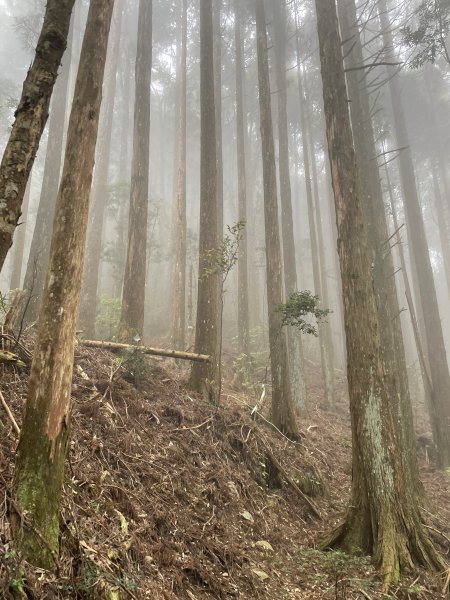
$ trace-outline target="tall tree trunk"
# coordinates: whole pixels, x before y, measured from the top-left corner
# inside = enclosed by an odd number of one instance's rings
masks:
[[[23,287],[30,296],[26,313],[24,317],[26,323],[33,323],[37,320],[48,267],[51,238],[51,229],[54,217],[55,204],[59,185],[61,168],[64,152],[64,137],[71,71],[71,60],[74,54],[73,50],[74,40],[74,22],[77,11],[75,10],[68,37],[68,51],[64,54],[61,72],[56,82],[50,108],[50,114],[48,126],[48,137],[41,190],[36,218],[27,263]]]
[[[0,167],[0,272],[12,241],[14,232],[21,214],[21,207],[27,183],[37,152],[40,140],[47,120],[50,101],[62,57],[66,47],[72,9],[75,0],[48,0],[41,32],[37,44],[34,60],[26,76],[19,104],[15,114],[15,120],[5,149]]]
[[[284,288],[286,299],[293,293],[297,291],[297,279],[296,256],[290,175],[289,146],[287,103],[286,56],[286,32],[287,26],[285,2],[277,2],[273,4],[274,18],[274,30],[276,65],[279,157],[279,175],[282,239],[284,275]],[[302,345],[300,333],[289,327],[287,332],[288,346],[289,371],[291,379],[291,390],[295,404],[301,409],[305,407],[306,393],[304,375],[304,363]]]
[[[283,300],[282,263],[279,229],[275,155],[271,106],[265,9],[263,0],[255,0],[256,10],[256,27],[258,66],[259,98],[264,190],[265,243],[267,278],[267,295],[272,387],[272,419],[277,428],[293,440],[299,436],[291,392],[286,335],[282,328],[281,316],[277,309]]]
[[[311,249],[312,257],[313,277],[315,292],[319,297],[322,304],[324,303],[321,268],[319,257],[319,247],[317,239],[317,231],[314,210],[314,201],[318,207],[319,201],[317,183],[317,174],[315,170],[315,158],[310,138],[310,133],[307,120],[306,109],[308,102],[305,97],[304,88],[300,66],[300,54],[299,31],[297,30],[296,42],[297,60],[297,78],[300,107],[300,123],[302,134],[302,144],[305,178],[307,205]],[[320,320],[318,327],[320,352],[325,391],[325,406],[330,409],[335,406],[334,389],[334,378],[332,356],[332,347],[331,336],[329,332],[329,324]],[[311,176],[311,169],[313,165],[313,171],[316,195],[314,199]],[[321,228],[320,221],[317,228]]]
[[[351,48],[344,47],[347,84],[350,101],[350,113],[358,172],[359,195],[363,209],[363,215],[367,225],[369,249],[373,266],[373,273],[378,313],[379,330],[386,382],[392,402],[398,411],[399,435],[405,436],[405,444],[408,449],[408,455],[415,456],[416,444],[404,346],[400,317],[400,311],[394,274],[395,269],[390,244],[390,238],[379,171],[375,158],[377,154],[370,105],[365,76],[353,69],[364,62],[362,42],[360,38],[355,0],[338,0],[338,9],[341,34],[344,40],[351,40]],[[414,479],[418,480],[417,464],[414,459],[406,468],[412,467]]]
[[[213,7],[214,54],[214,75],[215,105],[216,133],[216,138],[217,152],[216,156],[217,164],[217,199],[218,207],[217,220],[219,239],[222,240],[224,225],[224,208],[223,204],[224,200],[223,185],[223,146],[222,123],[222,41],[221,22],[222,0],[214,0]]]
[[[241,31],[242,7],[242,0],[234,0],[235,18],[235,65],[236,87],[236,133],[238,188],[238,220],[247,224],[243,232],[239,248],[238,265],[238,348],[240,353],[250,357],[249,318],[248,262],[248,239],[246,157],[247,125],[247,120],[244,108],[244,63],[242,35]]]
[[[200,0],[200,90],[201,134],[200,213],[198,286],[197,313],[195,343],[195,350],[210,355],[212,360],[208,363],[194,363],[190,374],[190,387],[201,393],[211,402],[217,405],[220,399],[221,381],[220,365],[221,361],[221,314],[222,308],[221,287],[221,273],[208,273],[211,266],[208,260],[208,255],[217,251],[220,242],[219,238],[217,189],[217,154],[214,79],[213,36],[213,19],[212,0]]]
[[[133,139],[133,148],[127,254],[122,299],[122,309],[119,330],[120,341],[130,342],[134,336],[143,337],[144,319],[147,247],[147,231],[149,188],[150,115],[150,104],[152,57],[152,0],[140,0],[139,6],[137,51],[135,73],[136,88]]]
[[[447,215],[444,209],[444,199],[441,190],[439,176],[439,170],[435,160],[430,158],[434,192],[434,203],[437,219],[437,223],[439,231],[439,236],[441,248],[441,253],[445,276],[448,295],[450,299],[450,240]]]
[[[25,414],[18,449],[15,476],[15,497],[19,511],[12,514],[12,526],[21,553],[26,560],[40,567],[53,568],[58,553],[59,513],[70,418],[73,356],[77,307],[80,293],[90,193],[101,98],[102,84],[109,30],[114,0],[98,0],[90,5],[69,125],[66,152],[62,177],[57,199],[49,270],[40,313],[37,338],[31,370]]]
[[[179,99],[178,108],[178,146],[177,169],[177,191],[175,221],[175,254],[173,278],[173,310],[172,339],[173,347],[183,349],[185,345],[186,323],[186,260],[187,244],[186,239],[187,233],[186,210],[186,127],[187,105],[187,0],[182,0],[181,37],[181,55],[178,62]]]
[[[83,284],[79,315],[80,325],[85,333],[86,337],[94,338],[98,303],[98,289],[102,249],[104,221],[108,195],[108,179],[115,97],[116,97],[116,76],[120,43],[122,12],[122,0],[116,0],[114,12],[109,39],[107,59],[104,80],[104,98],[101,111],[96,155],[97,159],[93,177],[90,221],[88,229],[85,266],[84,264]]]
[[[130,150],[129,130],[130,116],[130,97],[132,74],[132,70],[128,68],[131,61],[131,45],[125,36],[124,38],[126,45],[124,52],[124,62],[121,79],[123,102],[123,112],[121,122],[120,160],[118,173],[119,183],[125,190],[130,180],[129,158]],[[114,278],[115,280],[115,297],[118,298],[122,296],[126,250],[126,239],[128,220],[129,199],[123,198],[119,210],[119,216],[117,226],[117,239],[116,237],[118,263],[116,267]]]
[[[348,357],[348,378],[352,424],[353,456],[352,496],[346,519],[327,542],[327,546],[339,546],[351,552],[372,553],[381,568],[386,592],[392,582],[398,579],[401,572],[417,564],[440,571],[443,562],[432,545],[421,520],[418,492],[405,470],[401,455],[407,450],[402,444],[403,439],[396,435],[396,411],[392,408],[389,390],[386,385],[378,327],[378,320],[366,226],[363,217],[362,202],[358,194],[357,168],[350,124],[342,56],[342,49],[334,0],[315,0],[316,5],[327,136],[339,236],[339,251],[344,297],[345,321]]]
[[[417,188],[412,156],[406,124],[399,80],[395,77],[390,77],[389,82],[397,146],[405,149],[399,154],[399,167],[407,225],[409,232],[410,250],[418,279],[420,300],[423,310],[424,328],[428,349],[433,349],[433,359],[429,361],[432,384],[434,393],[432,397],[433,403],[430,418],[434,423],[433,430],[436,434],[434,440],[436,446],[439,466],[443,468],[450,466],[450,377],[435,285]],[[378,0],[378,7],[382,30],[384,45],[390,59],[392,55],[393,41],[386,0]]]
[[[425,404],[429,411],[432,404],[432,396],[433,392],[429,372],[429,366],[426,359],[418,326],[410,283],[408,275],[406,260],[401,237],[401,226],[398,221],[397,213],[387,164],[385,170],[387,182],[389,202],[392,214],[395,234],[396,245],[400,263],[405,291],[417,354],[421,371],[424,394]],[[433,421],[430,425],[434,426]]]
[[[31,174],[25,191],[22,209],[22,216],[23,220],[15,237],[13,248],[12,270],[10,284],[10,290],[19,289],[21,286],[21,280],[23,260],[26,237],[26,222],[29,217],[28,210],[29,212],[29,205],[31,185]]]

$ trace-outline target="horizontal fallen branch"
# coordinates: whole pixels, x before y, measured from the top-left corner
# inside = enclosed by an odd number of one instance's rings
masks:
[[[111,342],[88,340],[80,340],[79,343],[83,346],[93,348],[100,348],[114,351],[135,350],[148,355],[162,356],[176,359],[187,360],[197,362],[210,362],[210,356],[208,355],[191,353],[181,351],[140,346]]]

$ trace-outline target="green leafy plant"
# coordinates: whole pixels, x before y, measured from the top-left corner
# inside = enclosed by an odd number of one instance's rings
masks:
[[[320,300],[318,296],[313,294],[308,291],[295,292],[290,295],[286,303],[278,306],[278,310],[282,316],[282,325],[295,327],[303,333],[317,336],[317,331],[314,323],[306,319],[306,317],[313,318],[317,321],[320,321],[328,316],[332,311],[329,309],[320,307]]]
[[[450,65],[450,58],[446,42],[447,37],[450,32],[450,0],[423,0],[416,12],[415,26],[407,25],[402,28],[403,41],[409,47],[415,50],[413,57],[409,62],[410,66],[415,69],[421,67],[427,62],[435,63],[436,59],[440,56]]]
[[[205,252],[203,256],[205,260],[206,264],[201,277],[204,278],[214,275],[221,274],[223,283],[225,282],[230,272],[238,260],[239,249],[240,243],[243,237],[243,231],[246,225],[245,221],[239,221],[231,226],[227,226],[228,234],[224,237],[222,242],[219,247]]]
[[[100,300],[100,311],[96,319],[96,329],[100,338],[103,339],[114,340],[117,336],[121,312],[121,298],[110,298],[103,296]]]

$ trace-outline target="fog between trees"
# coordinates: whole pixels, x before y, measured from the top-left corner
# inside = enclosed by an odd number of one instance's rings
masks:
[[[76,329],[80,338],[158,347],[210,358],[193,360],[187,386],[215,406],[221,406],[222,377],[231,377],[256,404],[264,387],[274,428],[293,442],[301,439],[296,416],[308,411],[308,376],[320,370],[322,406],[332,417],[345,380],[350,402],[353,445],[353,493],[345,522],[327,538],[325,546],[372,554],[380,568],[386,590],[406,570],[420,566],[436,572],[446,569],[424,526],[422,510],[425,496],[418,475],[415,426],[418,413],[428,415],[432,459],[442,471],[450,468],[450,378],[447,353],[450,342],[450,63],[447,40],[450,29],[450,3],[333,0],[279,2],[275,0],[114,0],[43,2],[0,0],[0,149],[0,287],[5,314],[17,289],[25,290],[13,329],[36,331],[27,403],[18,451],[15,497],[21,510],[33,515],[34,528],[19,528],[20,512],[11,518],[18,546],[29,561],[51,568],[58,547],[59,507],[69,429],[72,365]]]

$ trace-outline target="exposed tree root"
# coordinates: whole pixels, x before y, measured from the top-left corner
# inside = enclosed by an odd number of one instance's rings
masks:
[[[443,558],[435,548],[419,516],[406,519],[385,511],[377,529],[372,533],[369,519],[355,510],[350,510],[345,520],[340,524],[325,538],[320,543],[321,549],[341,549],[350,554],[371,554],[380,570],[383,584],[383,592],[387,593],[392,584],[398,582],[402,574],[413,571],[418,568],[437,573],[445,572],[449,569]]]

